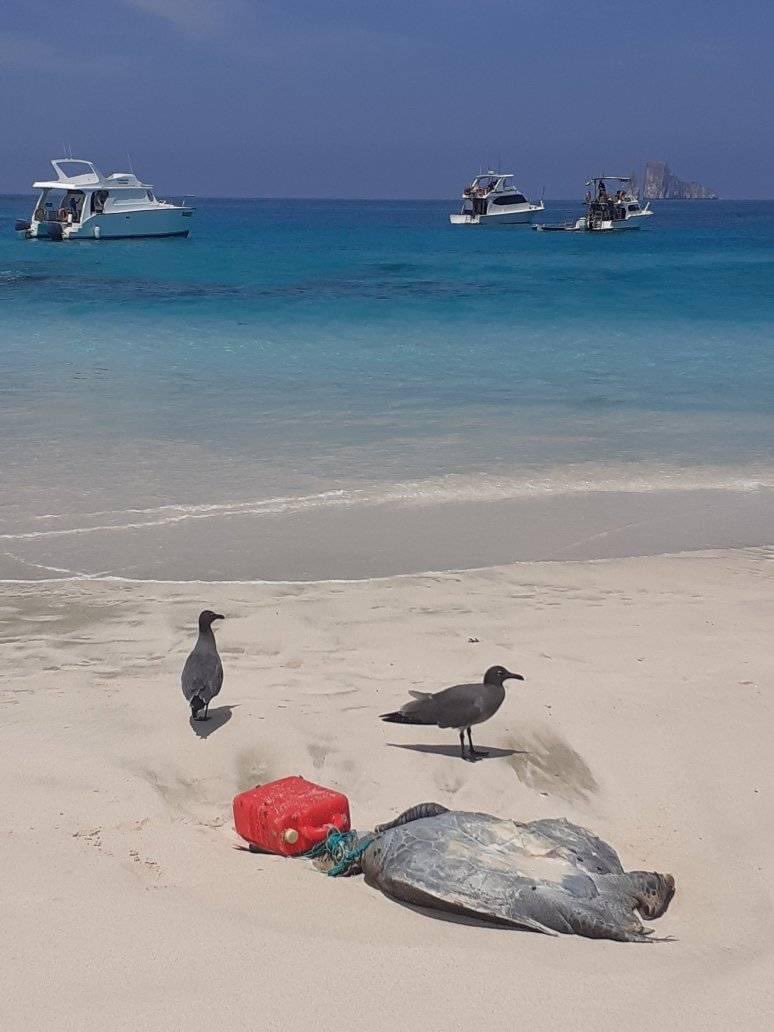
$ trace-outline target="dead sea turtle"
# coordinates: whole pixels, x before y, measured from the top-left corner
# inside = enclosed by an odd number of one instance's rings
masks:
[[[389,824],[376,827],[374,838],[358,861],[368,883],[400,901],[550,934],[563,933],[631,942],[651,941],[638,915],[654,920],[665,912],[675,891],[673,876],[647,872],[625,872],[614,849],[590,832],[563,819],[545,819],[524,823],[497,818],[487,814],[453,811],[432,803],[412,808]]]

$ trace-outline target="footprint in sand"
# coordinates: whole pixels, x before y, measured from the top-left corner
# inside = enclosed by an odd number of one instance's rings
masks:
[[[132,849],[129,852],[129,857],[134,864],[140,865],[146,871],[157,877],[161,875],[160,865],[156,861],[150,860],[142,856],[138,850]]]
[[[83,839],[89,845],[97,849],[97,851],[103,853],[105,852],[102,841],[102,833],[103,829],[100,826],[92,829],[86,830],[82,829],[74,832],[72,837]]]
[[[438,769],[435,774],[434,778],[434,782],[438,789],[449,796],[453,796],[458,792],[465,782],[465,775],[455,767],[454,769]]]
[[[277,776],[273,773],[274,763],[273,759],[265,749],[252,748],[239,751],[235,758],[235,786],[237,792],[245,791],[256,786],[272,781]]]
[[[135,772],[159,794],[176,818],[188,819],[203,827],[219,827],[228,819],[224,815],[223,799],[229,797],[230,788],[219,778],[200,778],[188,777],[178,771],[158,771],[146,768]]]
[[[330,745],[324,742],[315,742],[307,744],[307,751],[309,752],[313,765],[316,770],[320,770],[325,764],[331,750]]]

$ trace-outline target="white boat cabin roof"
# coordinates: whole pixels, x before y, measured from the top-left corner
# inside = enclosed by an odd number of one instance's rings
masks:
[[[626,183],[632,182],[632,176],[606,176],[593,177],[584,184],[588,187],[607,180],[612,180],[617,182]]]
[[[52,160],[51,163],[57,175],[57,180],[37,181],[33,183],[33,189],[62,189],[66,190],[101,189],[151,189],[150,184],[142,183],[134,173],[116,172],[105,177],[91,162],[79,159],[62,158]]]
[[[498,185],[505,185],[505,181],[513,178],[515,174],[509,173],[504,173],[493,171],[484,172],[479,174],[473,178],[471,185],[474,186],[485,180],[496,180]]]

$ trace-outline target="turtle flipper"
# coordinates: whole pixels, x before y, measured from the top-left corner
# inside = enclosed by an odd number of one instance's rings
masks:
[[[512,906],[496,901],[489,900],[476,905],[475,901],[469,898],[464,898],[459,901],[458,906],[449,908],[462,915],[476,918],[490,924],[497,924],[553,936],[559,936],[558,932],[536,920],[525,915],[515,914]],[[437,901],[433,901],[433,906],[437,906]]]
[[[487,923],[507,926],[554,936],[559,933],[536,919],[519,912],[511,900],[484,896],[471,889],[467,891],[465,886],[457,887],[448,883],[442,896],[425,888],[418,882],[410,884],[385,877],[372,880],[385,894],[408,904],[430,910],[440,910],[479,920]]]

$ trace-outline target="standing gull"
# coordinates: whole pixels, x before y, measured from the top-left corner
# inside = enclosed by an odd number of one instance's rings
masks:
[[[505,697],[504,681],[508,679],[524,680],[523,676],[509,671],[501,666],[493,666],[486,671],[482,683],[455,685],[434,694],[413,691],[409,692],[414,701],[408,702],[397,711],[381,715],[381,719],[387,722],[426,725],[435,725],[441,728],[453,728],[459,731],[461,758],[473,760],[480,756],[485,756],[486,752],[474,749],[471,734],[471,726],[488,720],[499,709]],[[466,755],[464,735],[467,730],[470,755]]]
[[[223,670],[211,624],[224,617],[210,610],[205,610],[200,613],[198,622],[199,632],[195,646],[185,662],[181,677],[182,691],[191,708],[192,719],[203,720],[208,719],[208,707],[211,700],[220,692],[223,681]]]

